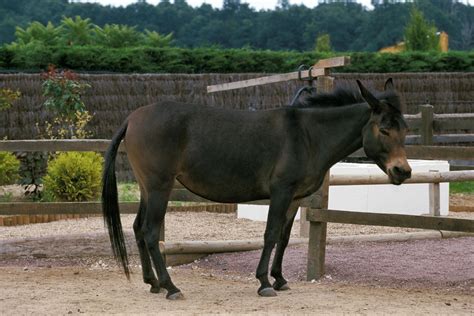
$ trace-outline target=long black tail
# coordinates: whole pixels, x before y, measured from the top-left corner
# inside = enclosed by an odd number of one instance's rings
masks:
[[[128,122],[124,122],[120,128],[115,134],[105,154],[105,161],[102,182],[102,206],[104,222],[107,227],[114,256],[118,263],[122,265],[127,279],[130,279],[130,273],[126,246],[122,228],[119,210],[117,184],[115,172],[115,161],[119,146],[126,133]]]

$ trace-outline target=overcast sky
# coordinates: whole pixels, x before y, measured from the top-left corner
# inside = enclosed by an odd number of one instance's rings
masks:
[[[249,5],[257,10],[264,9],[274,9],[278,1],[276,0],[242,0],[242,2],[251,4]],[[131,3],[136,2],[136,0],[89,0],[91,1],[83,0],[78,0],[81,2],[96,2],[105,5],[121,6],[125,6]],[[187,3],[192,6],[199,6],[203,3],[207,3],[211,5],[216,8],[221,8],[222,6],[223,0],[187,0]],[[303,4],[308,7],[313,7],[319,2],[316,0],[290,0],[290,4]],[[369,8],[372,8],[370,0],[358,0],[358,2]],[[160,2],[160,0],[147,0],[147,2],[154,5]],[[473,4],[474,0],[462,0],[463,3],[469,4]]]
[[[263,9],[274,9],[278,1],[276,0],[242,0],[243,3],[249,3],[251,7],[252,7],[258,10]],[[135,0],[94,0],[88,1],[84,0],[80,0],[80,2],[97,2],[106,5],[121,6],[125,6],[131,3],[136,2]],[[187,3],[192,6],[199,6],[203,3],[207,3],[211,5],[216,8],[221,8],[222,6],[223,0],[187,0]],[[290,4],[303,4],[309,7],[313,7],[317,4],[318,0],[290,0]],[[370,0],[359,0],[358,2],[370,7]],[[160,0],[147,0],[147,2],[154,5],[160,2]]]

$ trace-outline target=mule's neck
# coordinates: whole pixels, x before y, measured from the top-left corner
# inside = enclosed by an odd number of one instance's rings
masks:
[[[368,123],[371,113],[370,107],[365,103],[357,104],[337,107],[309,109],[305,116],[308,120],[305,125],[309,139],[310,146],[316,149],[316,159],[326,170],[339,161],[345,158],[355,151],[362,147],[362,133],[364,126]]]

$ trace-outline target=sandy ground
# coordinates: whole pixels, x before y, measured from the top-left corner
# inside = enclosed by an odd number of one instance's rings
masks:
[[[164,293],[152,294],[141,279],[141,271],[131,228],[134,216],[123,215],[122,220],[130,252],[132,279],[128,282],[111,257],[110,247],[101,217],[97,217],[12,227],[0,227],[0,315],[47,315],[84,314],[88,315],[109,314],[141,315],[162,314],[170,315],[221,314],[401,314],[424,315],[429,314],[474,315],[474,237],[450,239],[383,243],[363,242],[328,245],[326,256],[326,276],[318,281],[305,281],[306,245],[290,247],[286,253],[283,270],[292,290],[282,292],[275,298],[260,298],[256,293],[259,284],[254,275],[260,251],[211,255],[186,265],[168,268],[173,281],[184,293],[186,299],[179,301],[167,301]],[[235,214],[195,213],[170,212],[166,218],[166,239],[171,241],[202,240],[262,239],[265,223],[236,218]],[[361,235],[419,231],[412,229],[328,224],[328,236]],[[451,197],[451,203],[458,205],[474,205],[474,195]],[[452,216],[474,219],[474,212],[452,214]],[[297,221],[292,233],[293,238],[298,236],[299,226]]]
[[[318,283],[302,282],[293,283],[290,291],[283,292],[276,298],[261,298],[256,295],[255,290],[257,285],[254,280],[244,281],[232,280],[195,270],[172,270],[171,274],[186,296],[182,301],[169,301],[164,298],[164,294],[151,294],[136,275],[129,284],[116,270],[109,271],[83,269],[79,268],[37,268],[25,271],[19,267],[0,268],[2,294],[0,300],[0,315],[22,315],[26,314],[43,315],[85,314],[90,315],[106,314],[139,315],[163,314],[170,315],[223,314],[356,314],[362,315],[375,314],[400,314],[423,315],[431,314],[458,315],[472,315],[474,301],[471,294],[449,293],[431,289],[409,289],[383,288],[371,286],[339,284],[322,282]]]
[[[151,294],[147,285],[142,283],[139,262],[135,252],[131,251],[132,280],[128,283],[110,256],[110,249],[101,217],[13,227],[0,227],[0,315],[113,314],[212,314],[216,313],[235,314],[412,314],[416,315],[437,314],[472,315],[474,308],[474,237],[450,239],[387,243],[353,243],[328,245],[326,275],[321,281],[305,282],[306,246],[296,246],[287,250],[284,265],[284,272],[291,285],[291,291],[280,292],[278,298],[260,298],[256,293],[258,283],[254,275],[260,251],[212,255],[183,266],[171,267],[169,271],[175,283],[184,292],[185,300],[174,302],[166,300],[163,293]],[[235,214],[192,213],[167,213],[167,240],[261,239],[265,223],[234,218]],[[407,229],[329,224],[329,235],[353,235],[412,231]],[[131,228],[133,216],[123,215],[123,221],[129,246],[134,244]],[[457,217],[474,218],[473,213],[456,213]],[[293,237],[298,235],[298,223],[293,230]]]

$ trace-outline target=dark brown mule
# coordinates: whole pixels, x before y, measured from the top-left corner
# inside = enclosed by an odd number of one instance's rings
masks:
[[[124,137],[127,154],[140,188],[141,200],[134,226],[143,272],[144,282],[151,285],[152,293],[165,287],[169,300],[182,297],[180,290],[172,283],[159,249],[160,225],[164,218],[170,193],[176,179],[192,192],[207,199],[219,202],[235,203],[270,198],[270,205],[264,239],[264,246],[256,274],[261,284],[258,293],[263,296],[274,296],[277,290],[289,289],[282,275],[282,262],[299,200],[315,192],[320,186],[326,173],[331,166],[361,147],[389,177],[393,184],[399,184],[411,176],[411,169],[407,162],[404,145],[407,126],[402,115],[400,102],[390,78],[385,84],[385,91],[375,96],[358,81],[361,94],[351,89],[339,90],[331,94],[313,95],[296,106],[262,111],[239,111],[169,102],[142,107],[132,113],[116,133],[106,154],[103,181],[103,212],[116,258],[122,263],[125,273],[129,277],[128,259],[119,214],[114,163],[120,142]],[[271,284],[267,275],[271,252],[277,246],[271,270],[275,283]],[[153,272],[153,265],[157,272],[158,280]]]

